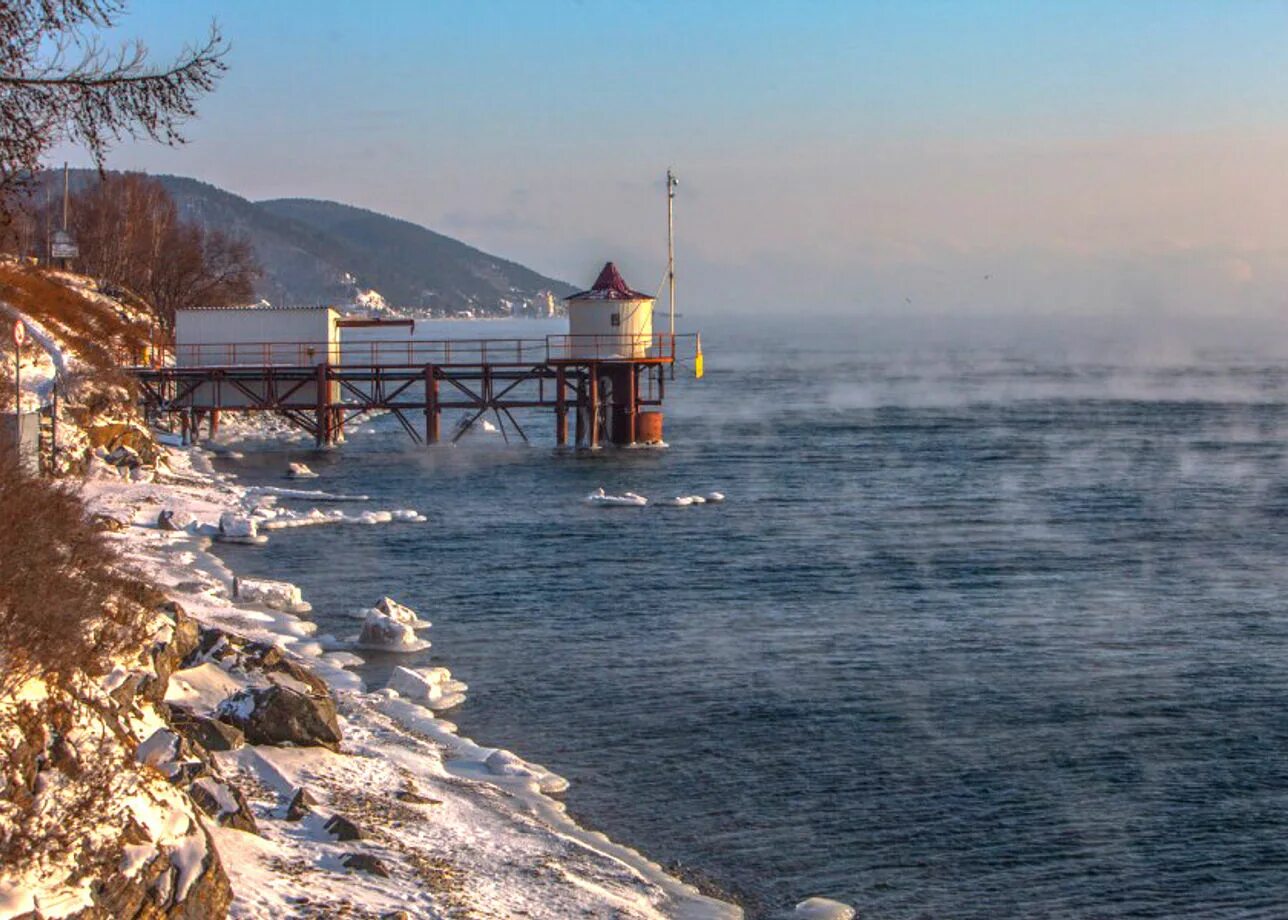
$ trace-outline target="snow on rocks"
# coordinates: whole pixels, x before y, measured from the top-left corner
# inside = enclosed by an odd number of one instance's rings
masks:
[[[385,595],[373,607],[359,611],[358,615],[365,618],[371,610],[384,614],[399,622],[417,629],[429,628],[432,624],[427,620],[421,619],[416,611],[396,601]]]
[[[444,711],[455,707],[464,702],[467,685],[463,682],[452,679],[451,672],[443,667],[413,669],[399,666],[393,669],[386,688],[394,691],[401,697],[427,706],[433,711]]]
[[[415,627],[383,611],[373,608],[367,612],[361,631],[355,644],[357,648],[368,650],[405,653],[421,651],[430,647],[431,642],[417,638]]]
[[[586,497],[585,502],[593,507],[642,507],[648,505],[648,499],[633,492],[627,492],[621,495],[611,495],[606,493],[603,487],[600,487]]]
[[[304,601],[299,587],[289,582],[273,580],[236,577],[233,582],[233,597],[244,602],[260,604],[274,609],[292,613],[306,613],[312,610],[312,605]]]
[[[498,776],[515,777],[532,781],[540,792],[547,793],[560,793],[566,791],[569,785],[567,780],[540,766],[533,764],[506,750],[498,749],[487,757],[484,762],[488,770]]]
[[[295,512],[290,510],[269,508],[256,511],[261,520],[260,527],[265,530],[276,530],[319,525],[352,523],[356,524],[409,523],[424,523],[428,518],[413,509],[396,509],[385,511],[366,511],[355,514],[347,514],[338,510],[325,511],[315,508],[305,512]]]
[[[318,474],[310,469],[306,464],[297,462],[290,462],[285,477],[292,479],[304,479],[317,478]]]
[[[258,523],[253,517],[226,510],[219,518],[217,538],[223,542],[251,544],[261,544],[267,542],[267,536],[258,533]]]
[[[354,656],[313,637],[313,624],[262,604],[242,605],[232,599],[233,574],[210,550],[202,535],[214,535],[213,525],[171,532],[136,525],[114,538],[131,564],[177,599],[203,625],[183,642],[190,652],[174,663],[165,701],[186,711],[182,738],[215,728],[213,759],[222,774],[209,783],[193,776],[193,796],[221,822],[232,822],[236,784],[247,792],[259,836],[210,820],[201,841],[179,839],[160,900],[187,884],[195,896],[205,878],[180,871],[217,856],[232,882],[232,917],[291,917],[303,909],[322,917],[359,908],[364,915],[436,916],[459,912],[556,920],[572,916],[690,917],[705,920],[736,920],[739,909],[703,895],[639,853],[579,826],[550,794],[562,786],[555,773],[461,737],[436,712],[466,690],[446,669],[409,667],[384,690],[367,693],[353,670]],[[224,511],[251,508],[265,496],[214,475],[202,451],[186,448],[171,452],[174,476],[161,483],[134,483],[114,477],[86,485],[89,507],[151,525],[163,508],[185,508],[200,521],[216,521]],[[267,731],[308,715],[301,701],[326,697],[332,702],[343,747],[267,738],[250,724]],[[369,833],[360,841],[335,841],[322,827],[339,812]],[[384,623],[396,623],[401,638],[417,641],[403,604],[370,607]],[[305,787],[309,802],[286,821],[288,804]],[[424,866],[433,866],[435,884],[422,884]],[[320,692],[305,676],[326,681]],[[302,707],[287,718],[277,708]]]

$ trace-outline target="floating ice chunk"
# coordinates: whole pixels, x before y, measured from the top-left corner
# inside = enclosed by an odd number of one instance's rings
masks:
[[[234,597],[241,601],[260,604],[267,607],[292,613],[305,613],[311,610],[311,605],[303,600],[299,587],[289,582],[271,580],[234,577]]]
[[[713,491],[706,496],[706,501],[709,503],[720,503],[725,501],[726,496],[722,493],[717,491]]]
[[[358,648],[394,652],[412,652],[430,648],[430,642],[417,638],[414,628],[410,625],[400,622],[391,616],[373,608],[368,612],[356,644]]]
[[[509,751],[498,748],[490,754],[485,761],[485,765],[492,774],[499,776],[517,777],[533,781],[542,793],[556,793],[565,791],[569,785],[567,780],[538,765],[526,761]]]
[[[311,470],[306,464],[302,463],[290,462],[286,474],[286,478],[297,479],[317,478],[318,474]]]
[[[220,517],[218,527],[218,537],[221,541],[233,543],[260,544],[267,542],[267,537],[259,534],[257,522],[251,517],[233,512],[224,512]]]
[[[810,897],[796,905],[793,915],[798,920],[853,920],[856,916],[855,910],[848,905],[834,900],[820,897]]]
[[[633,492],[627,492],[620,496],[606,494],[604,488],[600,487],[587,496],[585,500],[587,504],[597,507],[642,507],[648,505],[648,499]]]
[[[426,516],[413,509],[396,509],[391,512],[394,520],[402,522],[409,522],[422,523],[427,521]]]
[[[269,486],[247,486],[246,491],[247,495],[260,495],[284,498],[305,499],[317,501],[340,502],[364,502],[370,500],[370,496],[361,494],[354,495],[330,493],[318,490],[295,489]]]

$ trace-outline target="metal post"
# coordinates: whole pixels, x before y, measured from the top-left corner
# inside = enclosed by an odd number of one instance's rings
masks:
[[[669,295],[669,330],[671,337],[675,336],[675,282],[674,259],[674,233],[673,210],[675,191],[678,181],[672,171],[668,168],[666,178],[667,185],[668,245],[668,273]]]
[[[556,369],[556,442],[558,446],[565,446],[567,442],[567,409],[565,393],[565,369],[562,365]]]
[[[424,368],[426,403],[425,416],[426,431],[425,438],[426,444],[437,444],[440,439],[440,416],[438,386],[438,382],[434,367],[430,365]]]
[[[51,390],[51,403],[52,407],[51,414],[51,474],[57,470],[58,447],[58,383],[56,377]]]

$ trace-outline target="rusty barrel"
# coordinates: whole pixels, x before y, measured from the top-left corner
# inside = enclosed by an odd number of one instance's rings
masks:
[[[659,443],[663,441],[663,413],[659,411],[644,411],[637,414],[636,435],[636,442],[642,444]]]

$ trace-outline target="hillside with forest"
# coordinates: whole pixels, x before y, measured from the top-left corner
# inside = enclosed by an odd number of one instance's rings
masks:
[[[308,199],[283,199],[255,202],[194,178],[161,175],[153,177],[171,194],[181,217],[211,232],[248,242],[263,272],[255,283],[255,296],[283,306],[354,302],[361,293],[375,290],[391,308],[418,313],[449,316],[468,311],[476,315],[510,315],[544,308],[546,291],[559,298],[575,291],[573,286],[419,225],[341,203]],[[62,172],[46,172],[36,200],[56,200],[61,190]],[[100,181],[94,170],[72,170],[71,183],[74,194]]]

